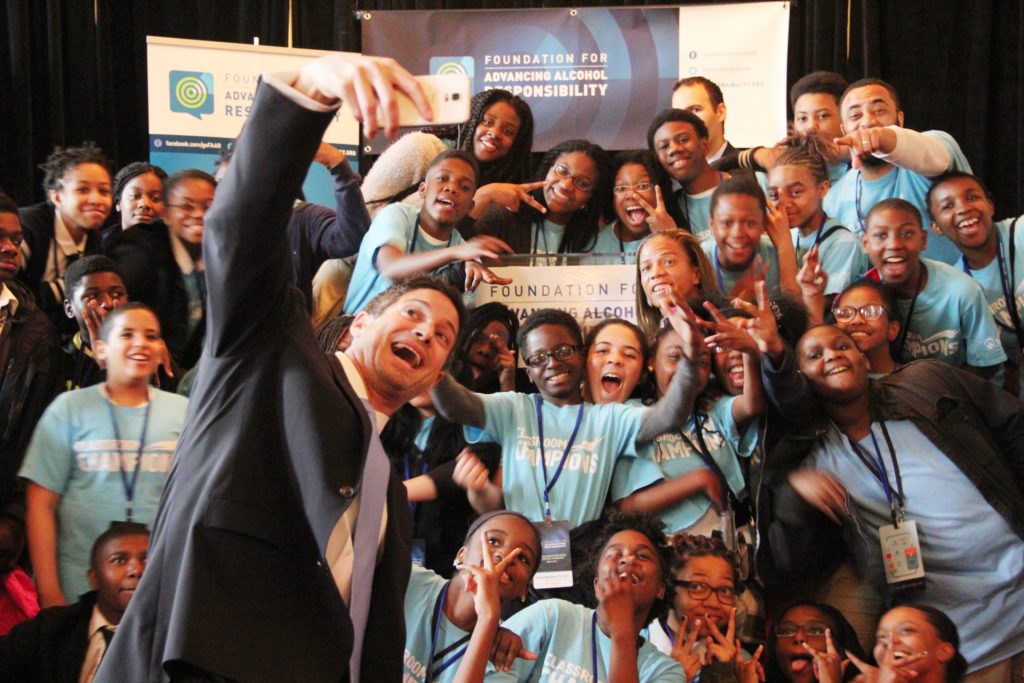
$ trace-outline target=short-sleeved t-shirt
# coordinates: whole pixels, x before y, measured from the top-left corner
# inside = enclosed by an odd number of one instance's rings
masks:
[[[713,400],[701,399],[697,414],[703,438],[712,458],[722,471],[732,492],[741,498],[746,486],[738,457],[750,457],[756,445],[756,439],[745,438],[749,433],[757,434],[757,425],[754,421],[741,432],[732,415],[733,405],[738,397],[726,395]],[[674,479],[699,469],[708,469],[696,448],[700,445],[692,419],[683,432],[669,432],[656,438],[654,460],[664,479]],[[711,505],[710,499],[701,491],[662,511],[659,515],[670,533],[689,528],[703,516]],[[641,464],[642,460],[623,460],[617,465],[613,485],[614,491],[619,478],[632,476],[631,469]]]
[[[967,273],[981,285],[991,313],[997,324],[1004,351],[1009,359],[1019,365],[1021,361],[1021,346],[1024,340],[1018,340],[1007,304],[1002,284],[998,259],[995,259],[985,267],[974,270],[967,269],[965,258],[961,258],[958,267]],[[1014,256],[1011,264],[1010,251],[1010,229],[1015,219],[1007,219],[996,223],[995,227],[1001,243],[1007,277],[1012,280],[1013,296],[1017,310],[1024,316],[1024,218],[1016,219],[1014,243]]]
[[[438,611],[438,629],[437,640],[431,653],[434,625],[433,620],[438,600],[447,581],[430,570],[413,565],[404,603],[404,611],[406,627],[406,637],[403,680],[408,683],[425,681],[430,659],[445,651],[470,634],[454,625],[444,616],[443,609]],[[460,663],[458,659],[438,674],[437,670],[443,664],[440,660],[433,665],[433,680],[439,683],[448,683],[454,679]],[[453,656],[464,646],[459,645],[449,653]]]
[[[362,310],[372,298],[392,285],[392,281],[382,276],[377,267],[377,258],[380,248],[386,245],[396,248],[403,254],[435,250],[462,244],[463,240],[459,232],[453,229],[450,241],[436,241],[418,227],[417,221],[419,214],[419,209],[402,203],[395,203],[385,207],[377,214],[362,241],[344,305],[344,313],[355,314]]]
[[[689,221],[690,232],[703,244],[708,243],[714,244],[714,240],[710,227],[710,205],[714,187],[703,192],[691,195],[680,189],[676,191],[675,197],[683,216]]]
[[[745,269],[741,271],[728,270],[722,267],[718,258],[718,244],[713,240],[708,243],[701,244],[716,274],[717,283],[720,290],[728,297],[733,289],[747,274],[753,266],[753,262]],[[762,263],[769,265],[765,280],[769,290],[778,290],[780,286],[780,278],[777,252],[769,237],[762,235],[755,254],[754,259],[760,256]]]
[[[146,405],[128,408],[109,403],[101,384],[58,395],[46,410],[37,425],[25,457],[19,476],[61,496],[57,511],[57,559],[61,590],[69,601],[90,590],[86,577],[92,543],[112,522],[127,520],[127,496],[121,472],[122,466],[130,482],[138,460],[139,442],[145,423],[146,433],[133,496],[133,521],[152,526],[184,420],[187,401],[184,397],[151,389],[148,422]],[[116,415],[118,427],[116,433],[111,418],[111,407]]]
[[[533,234],[531,237],[531,253],[547,253],[549,254],[560,253],[561,244],[565,234],[566,226],[548,220],[544,220],[538,224],[534,224]]]
[[[859,246],[857,237],[834,219],[828,217],[821,229],[822,240],[819,244],[819,256],[822,267],[828,276],[825,294],[834,294],[843,290],[853,277],[861,274],[870,267]],[[805,256],[815,245],[818,233],[817,229],[807,235],[801,235],[799,229],[795,228],[791,231],[796,252],[797,266],[801,265]]]
[[[974,671],[1024,650],[1024,543],[999,513],[986,501],[964,473],[909,420],[890,420],[885,422],[896,454],[905,496],[906,517],[917,522],[927,586],[922,593],[904,597],[909,602],[921,601],[944,611],[958,627],[962,652]],[[890,508],[881,485],[853,451],[847,438],[834,427],[828,430],[809,457],[806,464],[832,474],[848,492],[860,520],[860,531],[870,537],[862,547],[875,555],[864,559],[879,586],[884,585],[878,527],[891,524]],[[896,486],[890,454],[878,422],[872,424],[872,432],[887,466],[891,486]],[[858,442],[865,451],[875,457],[874,443],[870,434]]]
[[[914,303],[912,315],[900,358],[904,362],[925,358],[942,361],[958,366],[969,364],[976,367],[986,367],[999,364],[1007,359],[981,286],[961,271],[942,263],[922,258],[921,263],[927,270],[927,282]],[[900,323],[905,325],[913,299],[898,299]]]
[[[880,178],[869,180],[862,177],[859,169],[851,169],[832,185],[823,202],[823,206],[827,214],[852,230],[859,241],[864,233],[864,221],[873,206],[884,199],[901,198],[913,204],[920,212],[925,229],[930,225],[931,219],[926,200],[926,195],[933,179],[896,166]],[[950,240],[942,236],[930,235],[924,256],[949,264],[955,263],[959,257],[959,252]],[[948,170],[971,172],[970,166],[958,144],[949,134],[942,131],[927,131],[922,134],[941,140],[949,152],[951,160]]]
[[[598,628],[593,629],[595,610],[558,599],[548,599],[536,603],[517,613],[502,625],[522,638],[524,648],[539,655],[535,661],[517,659],[509,672],[497,672],[490,664],[485,679],[488,683],[509,681],[540,683],[609,683],[611,639]],[[647,683],[685,683],[685,675],[680,665],[644,640],[637,652],[637,665],[640,681]],[[594,644],[598,650],[596,658],[598,671],[594,672]]]
[[[618,222],[617,220],[602,227],[598,233],[593,253],[598,254],[623,254],[634,255],[638,247],[642,240],[624,241],[614,232]],[[626,261],[631,264],[635,259],[630,258]]]
[[[554,476],[582,407],[583,416],[578,433],[560,474],[549,495],[553,520],[566,520],[574,527],[599,517],[606,501],[616,460],[621,457],[637,457],[639,453],[636,441],[646,407],[616,403],[599,405],[588,403],[558,407],[541,399],[542,407],[545,460],[549,482]],[[536,403],[539,396],[510,392],[480,395],[486,415],[484,431],[502,446],[502,473],[505,508],[519,512],[534,521],[544,520],[544,474],[540,459],[541,454]],[[474,442],[474,435],[466,431],[467,442]]]

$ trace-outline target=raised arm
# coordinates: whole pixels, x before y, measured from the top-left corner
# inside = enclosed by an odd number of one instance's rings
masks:
[[[686,422],[692,412],[694,403],[700,390],[698,380],[700,347],[703,343],[703,335],[699,329],[695,314],[684,303],[672,306],[664,304],[661,311],[679,334],[683,342],[684,356],[679,363],[667,390],[660,400],[646,411],[636,439],[637,443],[645,443],[664,433],[680,429]]]
[[[440,415],[451,422],[481,428],[485,426],[485,414],[484,405],[480,395],[469,390],[457,382],[451,375],[446,373],[436,385],[432,391],[432,402]]]
[[[332,54],[306,64],[301,71],[263,77],[251,114],[239,138],[231,165],[206,219],[203,250],[206,261],[206,280],[208,295],[206,353],[226,356],[263,335],[277,334],[282,298],[288,297],[289,265],[286,255],[286,230],[293,202],[331,116],[344,100],[370,133],[378,131],[378,103],[382,109],[382,122],[391,134],[398,128],[396,88],[407,91],[426,116],[430,108],[413,77],[393,60]]]

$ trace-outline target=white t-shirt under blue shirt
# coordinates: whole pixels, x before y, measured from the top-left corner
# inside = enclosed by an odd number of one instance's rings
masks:
[[[514,615],[502,625],[521,637],[524,648],[539,655],[535,661],[516,659],[509,672],[498,672],[490,664],[485,679],[488,683],[500,682],[539,683],[612,683],[608,678],[611,662],[611,639],[598,628],[592,629],[595,610],[558,599],[546,599],[533,604]],[[637,665],[640,681],[644,683],[685,683],[685,673],[679,664],[644,640],[637,650]],[[598,672],[594,672],[594,644],[597,648],[596,658]]]
[[[58,573],[62,592],[70,603],[90,588],[86,577],[93,541],[114,522],[127,520],[127,494],[122,477],[122,467],[130,482],[135,470],[144,424],[146,433],[133,494],[133,521],[152,526],[184,420],[187,401],[184,397],[158,390],[151,390],[149,406],[123,407],[109,403],[102,384],[60,394],[47,408],[36,427],[20,471],[19,476],[61,496],[56,513]],[[116,432],[111,417],[111,407],[117,420]]]
[[[859,241],[864,232],[864,221],[872,207],[880,201],[890,198],[901,198],[913,204],[921,214],[923,226],[928,229],[931,219],[926,200],[926,194],[932,183],[933,179],[904,168],[893,166],[884,176],[871,180],[863,178],[859,169],[850,169],[838,180],[834,181],[823,202],[825,212],[853,231]],[[942,236],[930,235],[924,256],[950,264],[954,264],[959,257],[959,252],[950,240]],[[940,140],[946,147],[951,160],[948,170],[971,172],[970,166],[958,144],[948,133],[932,130],[921,134]],[[860,189],[858,206],[858,184]]]
[[[900,358],[904,362],[926,358],[943,361],[958,366],[967,364],[977,367],[986,367],[1000,364],[1006,360],[995,324],[980,285],[962,272],[943,263],[922,258],[920,262],[927,270],[927,283],[914,302],[912,315]],[[913,299],[898,299],[900,324],[905,326]]]
[[[571,528],[599,517],[607,498],[616,460],[621,457],[638,457],[636,439],[647,407],[616,403],[599,405],[590,403],[560,406],[542,400],[544,450],[548,481],[553,480],[582,406],[583,416],[578,433],[561,472],[549,494],[553,520],[567,520]],[[509,392],[479,396],[485,411],[484,432],[502,446],[502,484],[505,508],[521,513],[533,521],[543,521],[545,479],[541,461],[536,399],[540,396]],[[466,430],[466,441],[474,443],[475,436]]]
[[[430,659],[435,656],[438,660],[433,665],[433,680],[439,683],[449,683],[453,680],[461,662],[461,658],[457,658],[438,675],[438,670],[444,662],[461,650],[465,644],[452,648],[456,643],[470,635],[453,624],[444,615],[443,608],[437,611],[438,621],[438,631],[437,640],[431,652],[434,629],[433,621],[438,600],[447,581],[433,572],[413,565],[404,603],[404,611],[406,627],[406,637],[403,682],[410,683],[425,681]],[[441,658],[438,654],[450,649],[450,653]]]
[[[380,248],[385,245],[393,246],[403,254],[435,250],[462,244],[463,240],[459,232],[453,229],[450,240],[436,240],[417,227],[419,209],[402,203],[395,203],[387,206],[377,214],[362,241],[345,300],[344,313],[353,315],[359,312],[377,295],[393,284],[391,280],[382,276],[377,267],[377,258]]]
[[[906,596],[907,600],[926,603],[944,611],[958,627],[962,650],[972,672],[1024,650],[1024,544],[1001,515],[994,510],[960,469],[909,420],[885,421],[897,458],[905,496],[905,516],[917,523],[927,586],[922,593]],[[846,438],[833,425],[812,452],[806,464],[832,474],[846,488],[860,522],[860,531],[869,537],[862,547],[875,555],[864,559],[867,568],[878,573],[871,578],[883,587],[882,561],[878,540],[878,527],[891,524],[890,508],[880,483],[853,452]],[[891,486],[896,483],[886,442],[878,423],[871,426],[887,467]],[[861,447],[874,456],[874,444],[870,435],[859,441]]]

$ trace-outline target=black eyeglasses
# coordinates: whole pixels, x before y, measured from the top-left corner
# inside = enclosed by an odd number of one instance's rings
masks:
[[[825,637],[828,626],[821,622],[810,622],[804,625],[798,625],[791,623],[785,622],[776,626],[774,630],[777,637],[782,638],[787,638],[794,637],[801,629],[806,637]]]
[[[550,351],[539,352],[530,356],[525,359],[525,363],[530,367],[535,368],[541,367],[547,364],[550,358],[555,358],[556,360],[563,361],[567,360],[575,355],[578,349],[575,345],[561,345]]]
[[[858,308],[850,306],[840,306],[833,308],[833,315],[837,321],[849,322],[855,319],[858,312],[865,320],[872,320],[879,319],[883,314],[889,312],[886,308],[879,304],[869,304]]]
[[[736,600],[737,590],[732,586],[725,586],[713,587],[706,583],[678,580],[674,580],[673,584],[678,587],[685,588],[689,597],[702,601],[710,597],[712,593],[716,594],[720,603],[724,605],[734,605]]]
[[[575,187],[583,193],[589,193],[593,191],[593,183],[587,179],[577,175],[573,175],[568,167],[560,163],[555,163],[552,168],[555,174],[560,178],[564,180],[571,180]]]

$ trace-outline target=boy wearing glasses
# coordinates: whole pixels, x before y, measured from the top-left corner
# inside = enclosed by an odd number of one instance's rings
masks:
[[[887,199],[875,205],[867,215],[865,232],[862,237],[862,247],[874,267],[867,274],[868,278],[883,282],[895,290],[898,300],[897,315],[901,330],[894,344],[894,357],[899,362],[928,358],[967,368],[984,377],[992,377],[1006,359],[982,287],[965,274],[946,264],[920,257],[927,244],[927,234],[923,228],[920,213],[913,205],[903,199]]]
[[[369,301],[396,282],[419,274],[434,273],[453,261],[465,262],[464,290],[473,291],[481,282],[508,284],[508,280],[497,278],[489,269],[474,260],[484,257],[493,258],[511,250],[506,243],[496,237],[478,236],[465,242],[455,226],[471,211],[478,180],[478,164],[472,155],[462,151],[451,150],[440,153],[433,161],[418,189],[423,201],[421,209],[400,202],[389,205],[377,214],[362,242],[344,306],[344,314],[353,315],[363,310]]]
[[[534,521],[553,520],[567,521],[570,529],[601,516],[617,458],[641,456],[640,446],[662,433],[679,428],[690,414],[696,393],[697,363],[681,361],[665,397],[651,408],[614,403],[598,405],[584,402],[581,387],[584,365],[581,330],[573,317],[563,311],[545,309],[530,315],[519,330],[518,339],[531,381],[538,387],[538,395],[509,392],[487,395],[473,393],[446,376],[433,391],[434,405],[447,420],[482,429],[502,445],[502,468],[492,482],[484,480],[469,496],[479,512],[503,508],[518,511]],[[676,312],[671,315],[672,324],[687,331],[679,333],[686,339],[701,339],[687,318]]]

